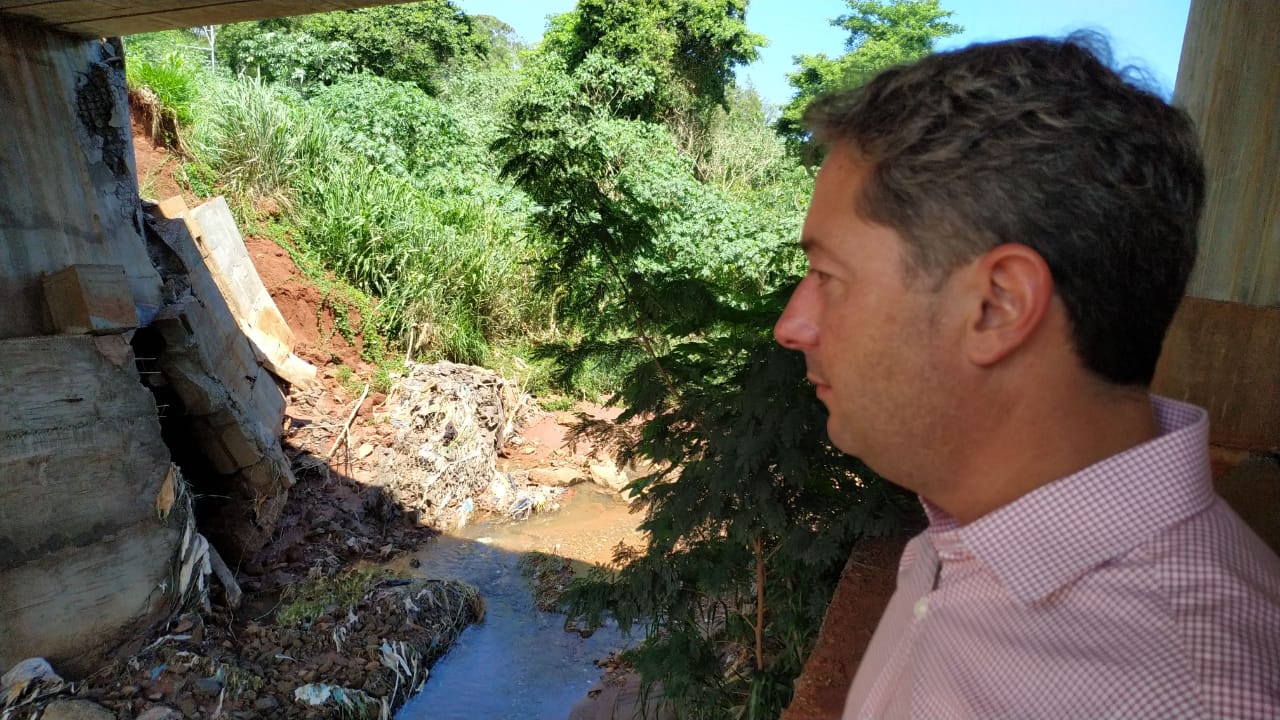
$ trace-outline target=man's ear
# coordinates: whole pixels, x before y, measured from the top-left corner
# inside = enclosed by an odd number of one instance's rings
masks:
[[[1021,244],[1003,244],[987,252],[970,266],[971,282],[966,284],[973,292],[973,312],[965,332],[965,351],[970,361],[984,367],[994,365],[1027,343],[1044,319],[1052,302],[1054,287],[1051,271],[1041,255],[1029,247]]]

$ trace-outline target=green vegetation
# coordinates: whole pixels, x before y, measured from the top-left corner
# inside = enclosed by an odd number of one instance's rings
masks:
[[[181,54],[174,52],[152,62],[144,57],[129,63],[126,70],[127,80],[131,86],[146,88],[151,91],[162,106],[170,112],[180,125],[185,126],[192,122],[192,105],[197,95],[197,72]]]
[[[311,622],[321,615],[349,608],[360,600],[372,586],[391,577],[389,571],[382,569],[362,569],[332,577],[320,576],[308,578],[300,583],[286,587],[275,617],[277,623],[285,626]]]
[[[681,718],[775,718],[786,704],[851,545],[859,538],[900,528],[912,504],[859,463],[826,443],[824,411],[804,382],[803,358],[774,344],[769,331],[805,266],[796,241],[813,180],[797,118],[812,96],[862,79],[879,67],[927,53],[935,39],[956,32],[935,0],[849,1],[851,13],[835,21],[850,31],[849,52],[841,58],[805,57],[793,80],[798,96],[781,114],[732,82],[734,70],[753,59],[765,39],[746,30],[746,0],[580,0],[575,10],[556,17],[539,48],[519,48],[509,27],[493,17],[468,17],[446,0],[229,26],[218,31],[216,72],[187,56],[174,63],[196,94],[161,101],[190,108],[184,131],[191,156],[181,180],[199,194],[225,193],[248,231],[274,238],[322,290],[339,334],[362,339],[366,359],[379,366],[373,385],[387,390],[404,356],[488,364],[520,375],[524,388],[559,395],[543,407],[565,408],[566,398],[610,396],[625,408],[621,422],[645,418],[639,434],[609,423],[584,421],[577,432],[613,440],[623,462],[642,458],[656,470],[632,483],[653,542],[616,572],[597,571],[573,582],[561,600],[575,622],[589,624],[609,614],[646,639],[630,656],[646,684],[660,681]],[[128,43],[150,62],[168,62],[150,35]],[[300,596],[289,600],[301,618],[319,607]]]

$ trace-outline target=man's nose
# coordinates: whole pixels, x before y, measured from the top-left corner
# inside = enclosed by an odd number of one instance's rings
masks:
[[[806,277],[793,293],[774,328],[774,335],[777,342],[788,349],[803,350],[813,347],[817,342],[818,330],[813,311],[813,300],[809,282]]]

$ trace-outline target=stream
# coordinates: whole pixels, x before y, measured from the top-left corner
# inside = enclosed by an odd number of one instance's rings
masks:
[[[538,515],[520,524],[476,523],[439,538],[414,556],[421,564],[411,571],[406,557],[397,568],[423,577],[455,578],[477,586],[488,604],[485,621],[467,628],[446,655],[436,663],[422,692],[409,700],[395,716],[401,720],[565,720],[571,709],[599,679],[602,671],[592,662],[628,645],[615,626],[600,627],[589,639],[564,630],[565,615],[536,610],[528,583],[517,566],[522,553],[538,549],[589,563],[609,558],[608,551],[617,540],[635,536],[637,520],[616,497],[588,485],[577,487],[558,512]]]

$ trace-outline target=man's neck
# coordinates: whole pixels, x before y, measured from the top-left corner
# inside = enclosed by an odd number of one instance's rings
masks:
[[[1149,398],[1144,392],[1099,388],[1091,382],[1089,387],[1063,388],[1038,402],[1020,402],[994,406],[982,424],[974,426],[971,441],[961,458],[955,458],[936,481],[920,489],[920,494],[964,525],[1004,506],[1045,485],[1156,437],[1157,428]]]

